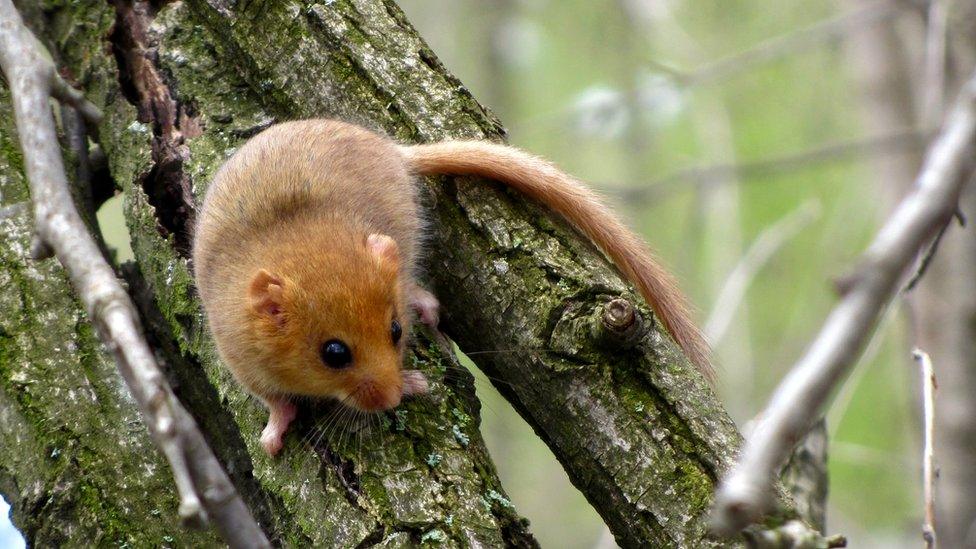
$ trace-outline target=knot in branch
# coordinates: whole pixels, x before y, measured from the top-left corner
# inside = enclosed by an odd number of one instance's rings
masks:
[[[603,305],[602,313],[598,327],[598,339],[607,344],[621,348],[630,348],[637,344],[643,333],[643,318],[631,302],[625,299],[617,297]]]

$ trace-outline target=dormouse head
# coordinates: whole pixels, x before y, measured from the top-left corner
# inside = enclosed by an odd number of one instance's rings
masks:
[[[248,288],[247,304],[251,321],[266,360],[265,371],[279,389],[289,393],[320,397],[334,397],[350,407],[365,411],[385,410],[399,405],[403,392],[401,366],[410,322],[400,278],[400,259],[396,242],[387,235],[371,234],[364,237],[329,239],[330,250],[307,249],[297,257],[282,257],[277,264],[255,271]]]

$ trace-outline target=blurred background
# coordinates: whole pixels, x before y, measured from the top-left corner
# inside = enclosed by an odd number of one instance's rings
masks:
[[[714,345],[720,377],[717,391],[741,429],[764,406],[768,396],[815,335],[836,298],[833,281],[847,273],[916,174],[929,132],[941,122],[944,101],[952,101],[973,49],[960,27],[962,0],[948,16],[937,3],[783,0],[398,0],[437,55],[508,128],[511,143],[544,156],[601,190],[671,267],[698,308],[700,321]],[[890,308],[866,353],[828,410],[830,477],[828,532],[847,534],[853,547],[919,546],[922,518],[919,372],[909,356],[927,328],[947,328],[926,318],[949,313],[919,309],[911,300],[929,301],[944,265],[937,261],[924,288]],[[599,519],[532,432],[484,382],[484,430],[506,488],[544,547],[613,547]],[[943,56],[926,36],[945,37],[952,42]],[[932,350],[938,370],[951,360],[937,349]],[[942,256],[962,232],[956,228],[943,244]],[[950,61],[927,67],[927,54]]]
[[[917,173],[924,147],[976,56],[966,17],[971,0],[957,0],[949,11],[939,2],[836,0],[558,0],[397,0],[439,57],[508,128],[512,143],[550,159],[603,192],[632,226],[640,230],[682,282],[713,345],[720,378],[716,390],[743,431],[816,333],[835,299],[834,281],[846,274]],[[828,409],[830,483],[828,533],[846,533],[852,547],[916,547],[921,541],[922,504],[919,372],[909,357],[912,346],[923,345],[932,354],[940,380],[938,409],[949,411],[940,421],[941,495],[947,500],[939,516],[951,527],[974,515],[972,490],[973,420],[975,316],[976,255],[972,237],[953,227],[921,286],[889,308],[866,352]],[[538,438],[481,376],[485,436],[510,496],[544,547],[595,548],[616,546],[601,521]],[[125,260],[127,251],[118,197],[99,212],[107,237]],[[0,547],[13,542],[0,524]]]

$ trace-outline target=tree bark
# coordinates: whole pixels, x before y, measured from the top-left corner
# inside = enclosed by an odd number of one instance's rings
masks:
[[[177,393],[196,418],[260,523],[278,544],[305,546],[406,546],[429,541],[461,546],[536,545],[505,495],[478,432],[479,408],[470,377],[443,348],[419,333],[409,360],[433,381],[433,393],[387,414],[345,422],[333,403],[306,406],[280,457],[265,457],[257,440],[267,412],[236,385],[217,358],[193,290],[188,244],[195,210],[214,171],[238,145],[276,120],[332,116],[384,131],[404,141],[431,141],[451,137],[502,139],[502,127],[437,60],[392,1],[252,2],[209,0],[162,3],[51,0],[43,9],[22,3],[24,14],[74,80],[106,114],[99,133],[112,176],[125,189],[125,212],[137,263],[124,269],[150,335],[171,372]],[[482,367],[549,446],[623,546],[714,546],[733,542],[708,538],[707,513],[716,481],[730,465],[741,438],[702,377],[684,359],[643,302],[600,255],[543,210],[484,180],[441,178],[421,185],[432,223],[426,281],[445,306],[442,327]],[[88,330],[84,346],[65,354],[63,337],[45,346],[28,338],[42,323],[66,321],[76,331],[86,329],[56,264],[40,277],[22,274],[34,268],[23,245],[5,245],[1,277],[56,285],[65,299],[46,307],[19,304],[49,293],[41,287],[27,286],[2,309],[0,344],[0,420],[12,423],[1,435],[0,490],[14,501],[15,521],[36,546],[59,540],[31,521],[56,521],[69,538],[159,542],[163,534],[206,544],[208,534],[182,532],[174,523],[174,499],[142,427],[96,414],[109,405],[136,416]],[[66,462],[80,457],[44,458],[68,436],[91,447],[101,467],[133,472],[108,477],[96,504],[118,501],[119,510],[77,505],[75,515],[55,517],[38,507],[86,497],[85,489],[58,490],[58,469],[6,464]],[[53,428],[44,417],[75,426],[75,412],[55,412],[70,393],[94,395],[83,409],[99,427]],[[109,389],[87,389],[94,382],[57,376],[88,373],[83,361],[96,361]],[[16,148],[4,144],[6,181],[17,179]],[[139,493],[146,488],[150,510],[125,501],[126,489]],[[622,307],[636,314],[624,328],[608,319]],[[766,523],[772,528],[797,515],[787,506]],[[30,231],[26,213],[17,218],[21,242]],[[51,356],[84,364],[50,368]],[[7,200],[26,201],[22,187]],[[139,520],[156,521],[158,530],[146,529]]]

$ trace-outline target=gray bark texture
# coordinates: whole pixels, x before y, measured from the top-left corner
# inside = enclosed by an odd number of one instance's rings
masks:
[[[195,210],[216,168],[245,140],[277,120],[336,116],[414,143],[461,137],[500,140],[505,135],[499,123],[446,71],[391,0],[258,2],[195,0],[166,3],[49,0],[19,4],[26,21],[50,49],[65,73],[106,114],[97,132],[112,180],[125,191],[125,212],[136,262],[120,267],[141,310],[148,336],[166,365],[176,392],[198,421],[258,521],[276,544],[291,546],[533,546],[537,544],[505,495],[478,431],[480,415],[471,377],[444,348],[419,332],[408,360],[432,379],[433,393],[383,415],[352,418],[331,403],[305,404],[280,456],[272,460],[262,453],[258,438],[268,413],[236,385],[217,357],[194,292],[187,248]],[[717,479],[730,467],[741,437],[700,374],[683,358],[641,299],[594,249],[541,209],[485,180],[441,178],[421,185],[431,223],[426,282],[444,306],[442,328],[473,358],[555,453],[574,483],[601,514],[621,546],[721,546],[743,542],[709,538],[707,516]],[[28,252],[31,223],[7,95],[0,110],[0,288],[0,491],[13,505],[15,522],[32,545],[84,544],[202,546],[219,544],[212,533],[182,530],[175,519],[176,499],[165,463],[153,448],[133,402],[87,323],[56,260],[32,261]],[[774,528],[798,516],[784,498],[784,510],[766,521]],[[79,155],[67,152],[68,163],[77,167]]]

